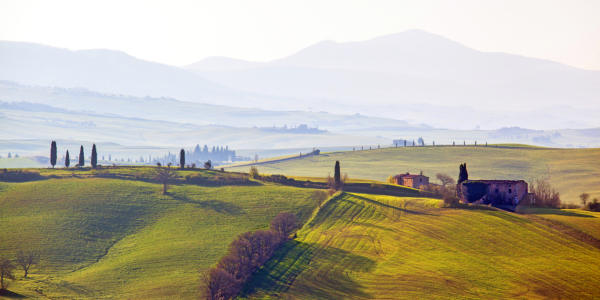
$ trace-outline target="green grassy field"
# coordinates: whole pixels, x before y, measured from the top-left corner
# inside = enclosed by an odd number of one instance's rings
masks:
[[[576,229],[592,236],[600,240],[600,213],[587,211],[579,209],[562,209],[564,210],[549,208],[538,208],[528,207],[521,212],[523,213],[532,214],[544,218],[560,222],[568,226]]]
[[[438,147],[406,147],[326,153],[316,156],[258,165],[259,173],[290,175],[312,177],[323,177],[332,172],[336,160],[340,161],[342,173],[347,173],[350,178],[358,178],[385,181],[387,176],[408,172],[415,173],[422,171],[435,183],[435,174],[439,172],[448,173],[456,179],[458,176],[460,163],[467,163],[470,179],[520,179],[528,181],[533,178],[545,178],[560,191],[563,202],[579,203],[578,195],[583,192],[589,192],[592,197],[600,197],[600,149],[563,149],[520,147],[513,146],[509,147],[474,146]],[[228,170],[248,172],[249,166],[225,168]]]
[[[440,208],[439,200],[413,198],[400,198],[347,193],[330,201],[298,233],[298,238],[285,244],[246,286],[241,298],[280,299],[527,299],[599,299],[600,250],[521,216],[481,206],[467,206],[463,208]],[[599,218],[600,214],[596,212],[592,217]]]
[[[3,157],[4,158],[0,158],[0,168],[36,168],[41,167],[39,163],[33,159],[26,157],[13,158],[9,158]]]
[[[212,265],[225,253],[227,246],[235,236],[245,231],[266,228],[273,217],[281,211],[292,211],[305,221],[315,208],[309,197],[313,191],[252,181],[243,185],[199,185],[182,183],[172,186],[169,195],[162,195],[159,184],[132,179],[118,179],[87,177],[91,171],[83,171],[70,178],[71,171],[42,169],[42,174],[66,177],[21,183],[0,183],[0,256],[13,259],[17,250],[35,250],[41,254],[41,264],[33,268],[29,277],[23,280],[21,272],[16,272],[18,279],[11,286],[11,290],[27,297],[73,298],[188,299],[197,298],[200,272]],[[144,168],[122,168],[122,174],[138,172]],[[207,172],[209,177],[216,172]]]

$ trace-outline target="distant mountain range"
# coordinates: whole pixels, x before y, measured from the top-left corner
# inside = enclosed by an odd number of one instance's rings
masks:
[[[246,91],[279,96],[307,98],[320,98],[338,102],[360,105],[366,103],[395,104],[426,103],[436,105],[468,105],[478,108],[507,108],[519,111],[545,106],[565,104],[600,108],[600,71],[583,70],[551,61],[501,53],[488,53],[477,51],[443,37],[418,30],[411,30],[375,38],[367,41],[339,43],[328,41],[318,43],[290,56],[269,62],[259,63],[221,57],[211,57],[184,67],[224,85]]]
[[[427,124],[437,127],[464,129],[471,129],[478,125],[490,129],[506,126],[530,126],[534,128],[589,127],[600,125],[587,117],[578,120],[576,107],[600,109],[600,71],[583,70],[550,61],[500,53],[486,53],[475,50],[445,38],[419,30],[411,30],[359,42],[339,43],[328,41],[318,43],[285,58],[263,63],[220,57],[211,57],[181,68],[138,59],[120,51],[104,50],[88,50],[74,51],[30,43],[1,41],[0,46],[0,80],[8,80],[27,85],[72,88],[79,87],[94,91],[143,97],[171,97],[184,101],[273,110],[309,110],[351,115],[359,114],[403,120],[409,120],[414,124]],[[565,107],[569,114],[557,119],[555,108],[551,116],[544,113],[530,114],[530,110],[543,111],[555,106]]]

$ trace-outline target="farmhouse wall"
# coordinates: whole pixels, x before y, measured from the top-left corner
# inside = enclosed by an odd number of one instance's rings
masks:
[[[528,184],[522,180],[476,180],[476,182],[481,182],[487,184],[488,187],[487,194],[481,198],[481,202],[486,204],[503,205],[517,205],[528,193]],[[460,196],[462,200],[466,201],[465,196],[468,192],[465,185],[461,185],[461,194]],[[464,183],[475,182],[473,181],[467,181]]]

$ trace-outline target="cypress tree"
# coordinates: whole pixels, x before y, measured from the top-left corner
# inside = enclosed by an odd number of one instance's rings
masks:
[[[183,169],[185,165],[185,153],[184,149],[181,149],[180,154],[180,165],[181,169]]]
[[[466,163],[462,164],[461,164],[459,168],[460,172],[459,173],[458,184],[460,184],[464,181],[468,180],[468,175]]]
[[[66,152],[65,163],[65,167],[67,167],[67,169],[70,165],[70,157],[68,149]]]
[[[80,149],[79,160],[79,166],[82,167],[85,165],[84,160],[85,160],[84,157],[85,159],[84,153],[84,149],[82,145],[81,145]]]
[[[56,142],[52,140],[51,145],[50,162],[53,168],[56,164],[57,160],[57,149]]]
[[[97,155],[96,148],[95,144],[93,144],[91,158],[91,164],[93,168],[96,168],[97,164]]]
[[[341,176],[340,171],[340,165],[339,161],[336,161],[334,172],[334,178],[337,189],[338,188],[340,187]]]

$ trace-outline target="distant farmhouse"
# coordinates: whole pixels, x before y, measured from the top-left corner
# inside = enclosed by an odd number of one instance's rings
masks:
[[[495,206],[502,205],[507,205],[514,206],[518,204],[529,196],[528,189],[528,184],[523,180],[466,180],[457,186],[457,191],[462,201],[471,203],[476,202],[484,204],[491,204]]]
[[[392,145],[395,146],[414,146],[414,141],[410,141],[402,139],[395,139],[397,140],[393,140]]]
[[[422,175],[418,175],[410,174],[407,172],[406,174],[402,174],[394,176],[394,180],[395,184],[409,187],[418,189],[419,187],[429,185],[429,177]]]

